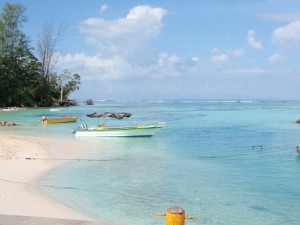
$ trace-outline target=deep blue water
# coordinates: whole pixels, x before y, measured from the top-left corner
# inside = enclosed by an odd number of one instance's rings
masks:
[[[147,225],[164,224],[166,218],[153,216],[155,212],[164,212],[169,206],[178,205],[186,210],[186,214],[198,217],[196,221],[187,220],[185,224],[268,225],[284,224],[295,225],[300,223],[300,156],[295,152],[295,147],[300,144],[300,125],[294,122],[300,117],[300,102],[258,101],[241,102],[231,101],[185,101],[137,102],[101,101],[92,106],[81,105],[56,114],[81,115],[77,124],[67,124],[48,126],[42,126],[36,122],[45,114],[51,115],[48,109],[25,110],[21,112],[0,112],[0,118],[22,123],[18,130],[12,132],[45,135],[68,139],[86,147],[83,154],[78,157],[83,160],[75,160],[51,172],[40,180],[40,185],[51,185],[57,188],[42,188],[45,193],[71,207],[83,212],[97,220],[125,224]],[[75,138],[69,131],[81,123],[96,124],[98,119],[86,118],[85,114],[95,112],[109,111],[133,113],[131,118],[122,120],[106,120],[113,125],[121,125],[166,122],[167,126],[151,138]]]

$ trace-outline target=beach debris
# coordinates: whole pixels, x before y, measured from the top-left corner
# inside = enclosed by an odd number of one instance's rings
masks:
[[[119,120],[125,118],[125,117],[128,118],[132,115],[131,113],[121,112],[114,113],[110,112],[99,113],[93,112],[95,113],[87,114],[88,117],[93,118],[108,117],[112,118],[119,119]]]
[[[0,127],[12,126],[16,126],[17,124],[16,123],[12,123],[5,121],[0,121]]]

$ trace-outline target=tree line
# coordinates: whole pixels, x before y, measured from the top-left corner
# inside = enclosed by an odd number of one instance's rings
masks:
[[[22,30],[24,23],[26,23],[28,18],[25,15],[26,8],[19,4],[14,4],[6,3],[4,6],[0,15],[0,107],[17,106],[46,106],[61,105],[66,103],[70,94],[79,88],[80,80],[80,74],[73,74],[66,69],[59,73],[55,72],[54,68],[57,61],[56,48],[60,40],[65,27],[61,25],[56,33],[51,23],[45,23],[41,35],[38,42],[37,51],[37,56],[33,53],[35,49],[30,44],[29,38]]]

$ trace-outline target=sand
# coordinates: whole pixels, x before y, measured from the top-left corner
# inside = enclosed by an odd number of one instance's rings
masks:
[[[69,141],[55,140],[55,143],[52,139],[13,135],[0,134],[0,214],[43,217],[67,219],[86,220],[92,220],[92,219],[63,205],[44,195],[40,192],[36,180],[46,172],[60,165],[67,161],[49,160],[36,160],[32,158],[51,158],[60,156],[65,158],[73,156],[80,152],[80,147]]]

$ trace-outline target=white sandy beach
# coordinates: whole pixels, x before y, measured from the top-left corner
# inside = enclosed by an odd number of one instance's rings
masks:
[[[44,173],[54,168],[65,161],[47,160],[41,160],[27,159],[30,158],[46,158],[63,156],[65,157],[69,156],[72,157],[80,151],[79,147],[70,142],[57,140],[54,143],[51,139],[12,135],[0,134],[0,214],[43,217],[67,219],[88,220],[93,220],[80,213],[68,208],[46,196],[41,193],[36,185],[36,180]]]

